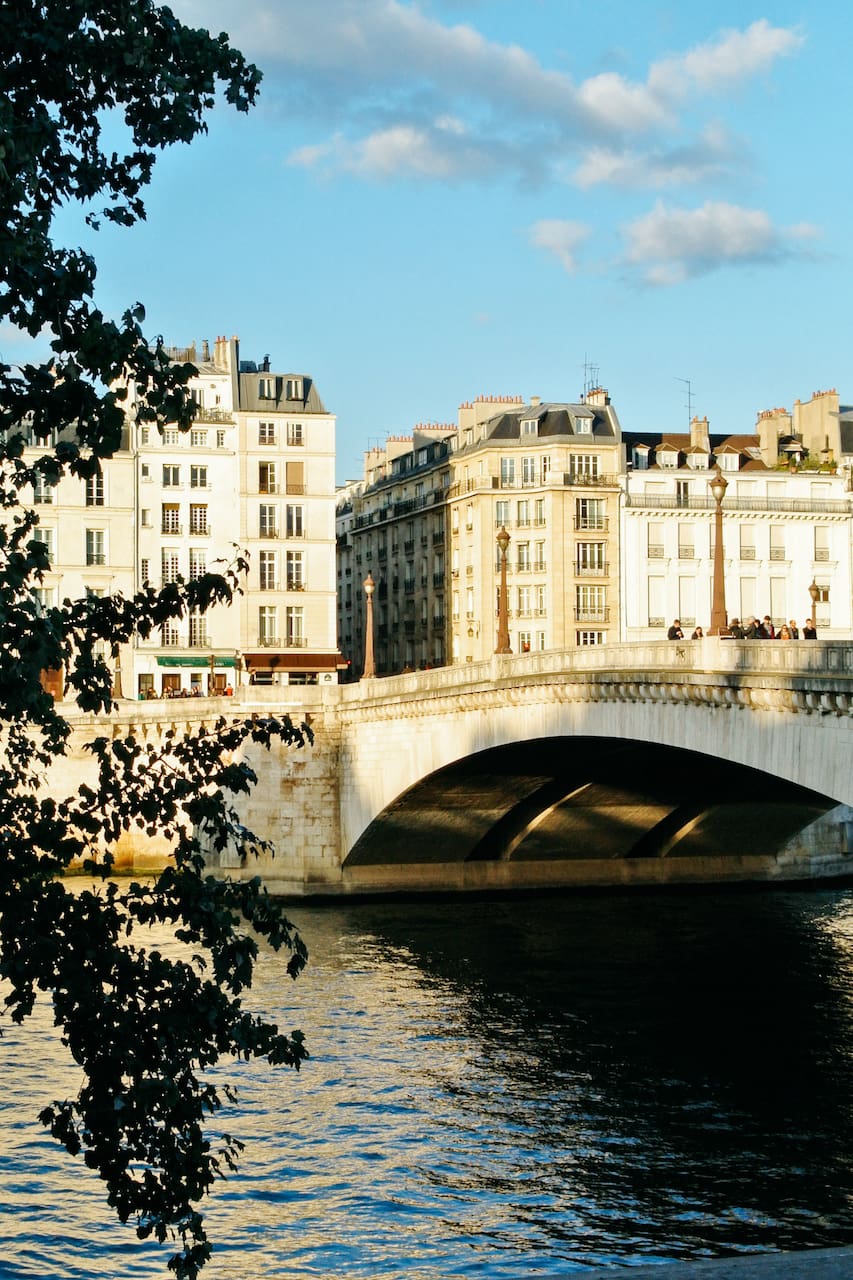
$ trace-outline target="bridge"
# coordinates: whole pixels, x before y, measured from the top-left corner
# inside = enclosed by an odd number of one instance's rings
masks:
[[[246,824],[276,844],[275,858],[241,864],[236,852],[215,857],[216,869],[232,875],[262,874],[271,891],[282,894],[468,890],[790,879],[853,874],[853,642],[743,642],[708,638],[702,641],[641,643],[495,657],[491,661],[329,687],[245,687],[233,698],[121,704],[111,717],[78,717],[77,746],[94,733],[137,731],[155,740],[170,728],[201,724],[233,712],[310,717],[314,746],[251,756],[262,782],[242,808]],[[118,853],[139,869],[166,851],[132,842]]]

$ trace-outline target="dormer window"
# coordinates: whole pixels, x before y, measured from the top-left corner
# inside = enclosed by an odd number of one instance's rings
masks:
[[[687,460],[688,465],[691,469],[702,470],[707,470],[709,465],[709,455],[702,452],[695,452],[688,455]]]
[[[739,454],[732,452],[727,452],[717,456],[717,461],[723,471],[735,472],[739,470],[740,462],[740,458]]]
[[[575,422],[575,426],[577,434],[592,434],[592,421],[588,418],[577,418]]]
[[[648,468],[648,462],[649,454],[647,448],[634,448],[633,453],[633,467],[637,470],[644,470]]]
[[[657,452],[657,463],[660,468],[668,468],[673,469],[677,468],[678,462],[678,453],[674,450],[659,450]]]
[[[520,422],[520,431],[522,436],[538,436],[538,419],[527,419]]]
[[[286,380],[286,398],[289,400],[303,400],[303,380],[300,376],[296,378],[290,378]]]
[[[260,399],[274,400],[276,397],[276,379],[273,377],[260,377],[258,384],[258,395]]]

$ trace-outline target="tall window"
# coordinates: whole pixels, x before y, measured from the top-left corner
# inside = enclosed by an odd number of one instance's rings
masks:
[[[143,557],[140,561],[140,578],[143,586],[149,584],[150,580],[150,559],[147,557]]]
[[[259,462],[259,492],[264,493],[278,493],[278,478],[276,464],[275,462]]]
[[[517,544],[517,567],[518,571],[523,572],[529,571],[531,567],[530,548],[529,542],[521,542]]]
[[[586,573],[598,573],[604,571],[605,557],[605,544],[600,542],[578,542],[576,546],[576,571],[581,574]]]
[[[288,551],[286,555],[287,590],[302,590],[304,585],[304,564],[303,553],[298,551]]]
[[[305,479],[305,462],[301,460],[296,462],[291,461],[287,461],[285,465],[286,475],[286,486],[288,494],[304,494],[306,490]]]
[[[276,425],[274,421],[261,421],[259,424],[259,432],[258,439],[259,445],[274,445],[276,442]]]
[[[519,528],[529,527],[530,523],[530,503],[527,499],[517,502],[517,523]]]
[[[259,508],[259,536],[262,538],[278,538],[278,515],[277,508],[273,505],[261,504]]]
[[[515,485],[515,458],[505,456],[501,458],[500,478],[502,487],[508,487]]]
[[[519,616],[530,616],[531,610],[531,588],[528,586],[521,586],[517,588],[517,607]]]
[[[287,422],[287,446],[302,446],[304,443],[304,431],[302,422]]]
[[[106,564],[105,545],[105,535],[103,530],[86,529],[86,565],[102,565]]]
[[[546,614],[546,588],[544,584],[539,584],[534,589],[534,612],[537,617],[544,617]]]
[[[300,647],[304,645],[305,640],[303,626],[303,608],[299,606],[287,606],[285,615],[286,619],[286,644],[291,647]]]
[[[165,585],[175,582],[179,576],[179,554],[177,550],[164,548],[161,552],[162,583]]]
[[[52,504],[54,501],[54,485],[42,475],[39,471],[35,476],[33,500],[35,504]]]
[[[45,549],[45,553],[49,560],[53,560],[55,548],[55,530],[52,528],[46,528],[38,525],[33,531],[31,540],[41,544]]]
[[[179,445],[181,433],[178,428],[165,428],[162,434],[163,444],[170,447]]]
[[[522,484],[528,487],[536,483],[536,459],[532,456],[524,456],[521,461],[522,463]]]
[[[163,625],[161,629],[161,642],[164,647],[177,647],[180,643],[180,636],[178,627],[176,623],[171,622]]]
[[[508,500],[497,500],[495,504],[495,525],[499,528],[508,524],[510,519],[510,504]]]
[[[604,499],[576,498],[576,513],[575,522],[576,528],[602,530],[606,528]]]
[[[300,505],[287,505],[286,510],[286,537],[300,537],[304,536],[304,530],[303,507]]]
[[[534,517],[535,523],[538,527],[544,526],[546,522],[545,517],[545,498],[540,498],[535,500],[535,513]]]
[[[598,477],[600,460],[599,455],[583,454],[569,454],[569,466],[571,475],[578,479],[594,479]]]
[[[259,566],[260,590],[275,590],[277,586],[277,554],[273,551],[260,551],[259,556]]]
[[[814,557],[815,561],[829,561],[829,526],[814,526]]]
[[[205,615],[204,615],[197,609],[190,612],[189,617],[189,645],[192,647],[207,647],[209,642]]]
[[[208,489],[208,467],[205,465],[194,465],[190,466],[190,487],[194,489]]]
[[[607,616],[605,590],[603,586],[597,585],[577,584],[576,589],[576,621],[595,621],[602,622],[607,621]]]
[[[180,519],[180,508],[178,504],[162,504],[162,532],[165,534],[177,534],[181,532]]]
[[[162,483],[163,487],[178,487],[180,484],[180,466],[175,464],[163,464],[162,471]]]
[[[258,625],[259,643],[263,646],[278,645],[277,606],[260,606],[258,613]]]
[[[190,504],[189,511],[189,530],[190,534],[205,535],[209,533],[208,520],[208,508],[207,504]]]
[[[189,554],[189,576],[190,580],[196,580],[204,576],[207,570],[206,561],[206,550],[203,548],[191,548]]]
[[[103,475],[95,475],[88,478],[86,482],[86,507],[104,506],[104,479]]]

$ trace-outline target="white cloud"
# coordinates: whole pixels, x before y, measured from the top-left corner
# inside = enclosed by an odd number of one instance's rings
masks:
[[[450,150],[439,134],[456,132],[467,138],[474,176],[498,172],[529,179],[581,149],[589,152],[580,169],[581,185],[593,185],[610,165],[613,183],[640,185],[641,161],[628,162],[632,139],[677,133],[683,109],[695,110],[700,96],[722,91],[771,67],[779,58],[792,54],[802,42],[796,31],[761,20],[652,63],[646,77],[632,80],[612,69],[577,81],[563,70],[552,70],[526,48],[486,37],[469,21],[453,21],[408,0],[324,0],[318,5],[295,0],[174,0],[176,10],[191,23],[228,30],[235,44],[264,68],[263,101],[283,108],[289,121],[310,121],[321,136],[307,139],[291,158],[294,163],[327,165],[374,179],[400,175],[436,179],[467,175],[463,151]],[[648,185],[662,187],[690,180],[690,169],[652,154],[646,163]],[[622,166],[613,158],[625,152]]]
[[[529,228],[529,239],[531,244],[547,251],[557,257],[567,272],[572,273],[576,267],[576,251],[590,233],[590,228],[578,222],[558,219],[544,219],[538,221]]]
[[[708,202],[696,209],[670,208],[659,202],[650,213],[629,225],[625,230],[626,262],[640,271],[643,279],[649,284],[670,285],[727,265],[744,265],[777,261],[795,254],[794,242],[803,238],[803,228],[777,229],[765,211],[744,208],[723,202]]]
[[[803,43],[802,37],[791,29],[771,26],[767,19],[759,19],[743,31],[731,30],[683,54],[663,59],[653,65],[649,75],[649,85],[654,90],[665,94],[676,93],[683,96],[693,89],[712,94],[740,80],[746,80],[766,69],[778,58],[794,53]]]
[[[643,151],[594,147],[587,151],[572,177],[573,184],[585,189],[604,184],[626,188],[663,188],[688,185],[725,177],[742,163],[744,148],[721,127],[712,124],[696,140],[684,146]]]

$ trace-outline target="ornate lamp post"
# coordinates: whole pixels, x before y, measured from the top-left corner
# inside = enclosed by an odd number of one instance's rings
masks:
[[[710,486],[716,504],[715,515],[715,537],[711,620],[708,634],[712,636],[728,635],[728,626],[725,599],[722,502],[728,485],[718,464]]]
[[[500,654],[511,654],[508,620],[507,567],[506,563],[507,551],[511,537],[503,525],[496,536],[496,540],[500,554],[500,581],[498,601],[498,618],[497,641],[495,653]]]
[[[373,630],[373,594],[376,586],[369,570],[367,575],[362,584],[366,597],[365,648],[362,678],[374,678],[376,673],[375,668]]]
[[[811,603],[810,617],[811,625],[815,628],[816,622],[816,606],[821,594],[821,590],[814,579],[808,588],[808,592]]]

